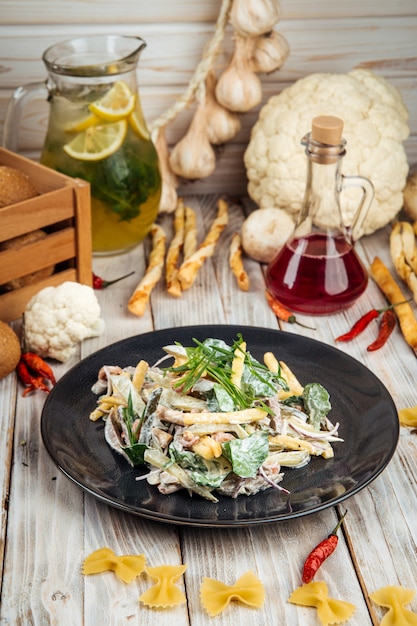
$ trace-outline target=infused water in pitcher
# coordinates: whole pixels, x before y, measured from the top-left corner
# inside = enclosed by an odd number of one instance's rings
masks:
[[[48,71],[46,83],[37,83],[20,88],[13,95],[6,114],[4,144],[10,149],[16,149],[19,120],[25,101],[45,91],[50,108],[47,132],[40,163],[72,177],[84,179],[91,184],[92,245],[94,254],[113,254],[122,252],[141,242],[148,233],[158,213],[161,188],[161,180],[157,154],[146,125],[137,88],[137,64],[140,53],[147,44],[140,38],[134,37],[97,35],[69,40],[52,46],[45,51],[42,58]]]

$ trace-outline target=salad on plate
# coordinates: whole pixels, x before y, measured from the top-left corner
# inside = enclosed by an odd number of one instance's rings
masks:
[[[283,478],[283,468],[297,469],[306,465],[314,455],[328,459],[334,456],[332,443],[344,441],[338,436],[339,423],[333,424],[328,416],[331,409],[329,393],[318,381],[302,385],[286,363],[278,360],[272,352],[265,352],[262,363],[252,356],[242,336],[238,334],[232,346],[220,339],[208,338],[201,342],[195,339],[190,347],[176,343],[163,347],[164,356],[151,366],[143,359],[133,366],[121,368],[117,365],[103,365],[92,390],[98,397],[97,406],[90,414],[90,420],[104,419],[104,435],[107,443],[133,466],[146,466],[149,471],[138,479],[146,480],[167,495],[183,489],[216,503],[218,494],[235,498],[241,495],[249,496],[270,488],[288,493],[280,484]]]

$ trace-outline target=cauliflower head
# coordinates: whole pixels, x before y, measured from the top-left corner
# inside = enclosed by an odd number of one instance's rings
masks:
[[[26,349],[35,352],[44,358],[48,357],[63,362],[67,361],[75,352],[77,344],[87,338],[98,336],[103,333],[105,325],[100,316],[101,312],[99,304],[93,289],[88,286],[75,282],[67,281],[56,287],[50,286],[41,290],[30,299],[25,308],[24,319]]]
[[[248,194],[260,208],[273,206],[284,210],[294,217],[298,215],[303,200],[307,176],[307,159],[300,139],[311,130],[312,119],[319,115],[333,115],[345,121],[343,135],[347,143],[342,169],[345,176],[364,176],[372,181],[375,191],[374,199],[357,237],[371,233],[386,225],[397,215],[403,204],[403,193],[409,168],[403,143],[409,135],[409,115],[398,90],[385,79],[366,69],[355,69],[346,74],[312,74],[299,80],[276,96],[272,96],[261,110],[257,121],[254,125],[244,158],[248,181]],[[341,195],[342,215],[346,225],[351,225],[359,204],[361,192],[356,189],[345,189]],[[332,225],[332,215],[317,216],[318,226]]]

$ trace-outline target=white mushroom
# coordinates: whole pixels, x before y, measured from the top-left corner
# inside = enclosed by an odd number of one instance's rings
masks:
[[[269,263],[275,256],[291,236],[294,229],[294,222],[287,212],[281,209],[268,208],[254,210],[246,219],[242,225],[241,231],[242,245],[246,253],[252,258],[261,263]]]

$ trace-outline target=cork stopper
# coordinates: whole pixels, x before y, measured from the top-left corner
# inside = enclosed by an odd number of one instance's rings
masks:
[[[335,146],[340,145],[342,141],[343,121],[338,117],[321,115],[314,118],[312,122],[312,126],[311,139],[320,143]]]

